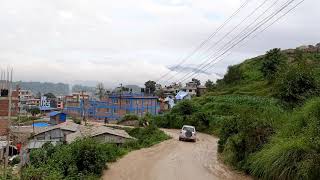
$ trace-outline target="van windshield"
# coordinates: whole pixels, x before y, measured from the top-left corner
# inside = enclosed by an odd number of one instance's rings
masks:
[[[188,131],[194,132],[194,128],[192,127],[183,127],[183,130]]]

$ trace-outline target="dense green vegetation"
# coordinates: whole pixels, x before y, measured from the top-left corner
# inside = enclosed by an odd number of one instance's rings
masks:
[[[45,144],[42,148],[31,151],[30,158],[30,164],[23,168],[21,178],[27,180],[33,179],[34,180],[43,180],[72,179],[99,179],[102,172],[107,167],[106,162],[113,162],[128,152],[132,150],[151,146],[169,138],[166,134],[153,126],[150,126],[146,128],[139,128],[127,129],[128,133],[132,136],[136,138],[136,140],[129,141],[122,145],[109,144],[97,142],[91,138],[79,140],[67,145],[60,145],[54,146],[50,144]]]
[[[261,179],[320,179],[320,101],[319,97],[320,63],[320,53],[297,50],[293,52],[284,52],[277,49],[269,50],[266,55],[254,58],[237,65],[229,67],[227,74],[215,84],[208,82],[210,92],[201,97],[179,102],[170,112],[154,118],[154,123],[161,127],[180,128],[184,124],[194,125],[198,130],[219,136],[218,149],[224,161],[236,168]]]

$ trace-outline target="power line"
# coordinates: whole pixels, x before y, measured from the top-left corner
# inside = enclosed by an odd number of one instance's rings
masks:
[[[226,54],[226,53],[237,45],[248,37],[253,33],[256,31],[265,24],[267,23],[274,17],[278,14],[295,1],[296,0],[288,0],[281,8],[267,17],[265,18],[257,24],[257,28],[256,26],[252,31],[248,33],[238,41],[235,43],[230,46],[232,47],[227,48],[224,52],[215,58],[211,60],[208,64],[198,70],[202,70],[204,69],[206,70],[210,68],[211,63],[212,63],[219,58]],[[190,75],[182,80],[182,82],[189,78],[195,74],[197,74],[199,71],[195,72],[194,72]],[[234,40],[230,40],[226,45],[229,45],[227,44],[231,42]],[[223,50],[224,46],[221,50]],[[236,39],[238,38],[233,38]]]
[[[265,0],[259,5],[250,13],[239,23],[229,31],[221,38],[207,49],[206,50],[204,53],[206,53],[208,52],[215,47],[226,38],[233,32],[238,28],[247,20],[254,14],[263,6],[268,2],[266,1],[270,1],[269,0]],[[196,69],[198,69],[202,66],[205,65],[206,60],[205,62],[204,60],[204,62],[198,65]],[[171,76],[170,78],[165,81],[166,82],[170,81],[174,76]],[[205,59],[209,58],[211,54],[209,54],[203,58],[205,58]],[[177,75],[180,73],[178,72],[176,75]],[[280,0],[276,0],[278,1]]]
[[[260,34],[262,33],[270,27],[275,23],[277,22],[293,10],[298,6],[304,2],[306,0],[303,0],[301,1],[295,5],[282,15],[277,18],[271,23],[263,29],[250,38],[250,40],[256,37]],[[224,59],[221,59],[217,61],[208,68],[209,69],[213,67],[213,65],[222,60]]]
[[[208,58],[203,62],[201,66],[197,67],[200,69],[202,66],[205,67],[207,63],[210,59],[211,58],[215,55],[221,51],[234,41],[240,37],[246,34],[253,24],[255,28],[255,26],[264,21],[261,21],[256,24],[255,23],[271,9],[280,1],[278,0],[276,0],[264,11],[252,22],[248,25],[237,35],[229,41],[223,46],[222,47],[218,52],[215,52],[209,56],[205,57]],[[186,74],[181,78],[179,79],[183,79],[192,73],[193,73],[193,71]],[[197,73],[200,71],[196,72]]]
[[[246,34],[245,35],[245,36],[235,43],[225,51],[221,54],[209,62],[208,65],[205,66],[201,68],[201,70],[205,68],[206,68],[205,71],[209,69],[212,65],[210,64],[216,61],[214,60],[216,60],[224,55],[231,49],[244,40],[254,32],[266,23],[270,21],[270,20],[293,2],[295,1],[293,0],[288,0],[282,8],[281,8],[277,11],[273,13],[267,17],[265,18],[257,24],[256,28],[255,28],[250,32]],[[199,72],[194,72],[186,78],[181,81],[184,81],[194,75],[198,73]],[[219,51],[220,52],[225,46]],[[236,37],[235,39],[237,39]]]
[[[204,46],[223,28],[242,10],[251,0],[246,0],[229,18],[220,26],[206,39],[198,46],[188,55],[184,58],[182,60],[176,67],[178,68],[184,63],[198,51]],[[170,74],[171,71],[169,71],[169,72],[161,76],[156,82],[160,81],[160,80]]]

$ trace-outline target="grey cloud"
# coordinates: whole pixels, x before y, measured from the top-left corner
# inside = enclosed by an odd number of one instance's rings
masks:
[[[134,1],[126,0],[122,1],[74,0],[67,1],[61,0],[54,1],[32,0],[27,1],[13,0],[0,0],[0,59],[1,67],[9,64],[14,66],[16,80],[33,80],[63,82],[72,82],[76,80],[95,82],[99,80],[111,86],[120,82],[128,84],[136,84],[143,85],[144,81],[159,78],[161,74],[171,71],[167,67],[177,64],[216,29],[239,5],[243,1],[239,0],[222,1],[218,0],[205,0],[201,1],[181,0],[148,0]],[[305,44],[314,44],[320,41],[320,24],[316,22],[320,17],[318,10],[320,1],[306,1],[301,6],[277,23],[267,31],[247,43],[242,47],[232,49],[233,53],[216,64],[208,72],[213,75],[200,75],[201,79],[218,78],[214,74],[223,74],[229,65],[238,63],[248,58],[261,54],[274,47],[285,48],[292,48]],[[191,65],[201,63],[204,57],[196,55],[186,63]],[[235,21],[216,37],[215,41],[225,33],[240,20],[239,16]],[[255,4],[263,0],[257,0]]]

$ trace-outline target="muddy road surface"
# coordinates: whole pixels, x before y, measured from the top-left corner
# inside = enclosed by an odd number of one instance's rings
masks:
[[[173,137],[173,138],[149,148],[147,148],[131,152],[120,160],[112,164],[109,164],[109,169],[104,172],[103,179],[108,180],[229,180],[245,180],[250,178],[232,170],[228,167],[218,160],[217,147],[218,139],[209,135],[198,133],[196,138],[198,139],[196,143],[188,142],[182,142],[178,141],[178,136],[179,130],[168,130],[164,129],[164,131]]]

